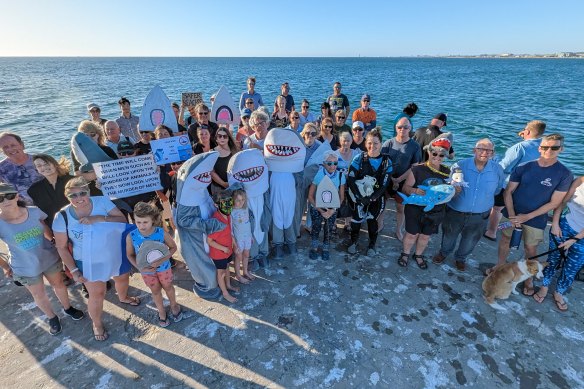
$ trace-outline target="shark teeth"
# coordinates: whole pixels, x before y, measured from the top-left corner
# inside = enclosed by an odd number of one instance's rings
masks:
[[[259,166],[255,167],[249,168],[233,174],[234,179],[235,179],[240,182],[248,182],[253,181],[257,179],[263,174],[264,170],[264,166]]]
[[[206,172],[201,174],[200,174],[193,177],[195,179],[203,183],[207,183],[205,184],[211,183],[212,179],[211,176],[211,172]]]
[[[283,145],[265,145],[266,149],[272,154],[276,156],[285,157],[293,155],[297,153],[300,149],[300,147],[287,146]]]

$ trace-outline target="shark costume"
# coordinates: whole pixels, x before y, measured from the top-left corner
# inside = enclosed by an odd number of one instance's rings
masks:
[[[237,184],[241,184],[246,192],[248,208],[250,215],[250,222],[252,226],[253,241],[250,253],[250,258],[256,261],[261,266],[267,265],[267,257],[269,249],[268,242],[268,233],[271,221],[271,214],[269,206],[269,186],[268,167],[260,150],[256,149],[249,149],[238,152],[231,158],[227,170],[229,187]]]
[[[195,282],[193,290],[198,296],[208,299],[218,299],[222,294],[217,282],[215,265],[208,254],[208,247],[206,243],[206,235],[222,230],[226,225],[211,217],[216,209],[206,187],[211,183],[211,172],[219,156],[218,152],[213,151],[196,155],[185,162],[177,173],[176,218],[180,252],[187,264]]]
[[[296,254],[296,228],[294,224],[295,211],[299,206],[297,197],[301,196],[302,184],[302,173],[304,169],[304,161],[306,153],[306,148],[303,141],[294,130],[275,128],[268,132],[264,145],[264,155],[270,174],[270,208],[272,212],[272,239],[274,246],[274,259],[281,259],[283,255],[283,246],[285,242],[290,254]]]

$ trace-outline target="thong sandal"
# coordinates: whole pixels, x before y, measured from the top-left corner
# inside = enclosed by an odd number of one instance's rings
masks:
[[[399,257],[397,262],[399,266],[403,267],[407,267],[408,266],[409,254],[402,252]]]
[[[139,306],[141,303],[140,299],[138,297],[132,296],[128,296],[128,301],[119,301],[123,304],[125,304],[133,306]]]
[[[97,341],[103,341],[107,340],[109,336],[105,328],[104,328],[102,333],[101,334],[97,333],[96,332],[94,327],[94,339]]]
[[[524,286],[523,291],[523,295],[528,296],[533,296],[535,293],[535,289],[532,287],[530,287]]]
[[[415,260],[418,267],[423,270],[426,270],[428,267],[426,260],[425,260],[423,255],[413,255],[414,260]]]
[[[546,295],[540,295],[538,290],[533,296],[532,296],[535,301],[540,304],[543,303],[543,302],[547,295],[547,292]]]
[[[568,311],[568,307],[566,302],[565,301],[563,302],[559,301],[555,295],[554,296],[554,301],[559,311],[564,312]]]

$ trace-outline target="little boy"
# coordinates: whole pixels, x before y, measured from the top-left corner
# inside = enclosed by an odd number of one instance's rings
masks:
[[[233,200],[229,191],[216,192],[213,196],[213,200],[217,208],[212,217],[227,225],[223,230],[208,235],[207,240],[209,247],[209,254],[214,263],[217,270],[217,280],[223,296],[229,302],[233,303],[238,300],[229,294],[228,290],[232,290],[238,292],[239,288],[231,286],[230,279],[229,264],[232,260],[234,241],[232,237],[230,216],[233,205]]]

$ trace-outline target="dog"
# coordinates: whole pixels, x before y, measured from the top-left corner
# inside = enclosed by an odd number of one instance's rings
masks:
[[[484,292],[485,302],[495,308],[502,309],[502,307],[495,303],[495,299],[508,299],[511,293],[518,294],[516,290],[516,285],[534,276],[538,279],[543,277],[542,271],[549,264],[546,262],[541,263],[536,260],[524,260],[520,261],[496,265],[482,283],[482,288]]]

